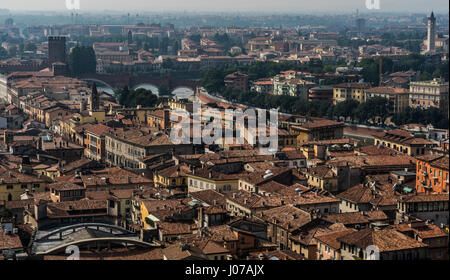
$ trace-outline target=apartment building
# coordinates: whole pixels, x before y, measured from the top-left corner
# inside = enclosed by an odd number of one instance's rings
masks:
[[[405,154],[412,156],[421,155],[425,155],[432,148],[437,145],[436,144],[426,139],[422,138],[417,138],[412,134],[408,131],[399,129],[390,130],[374,135],[374,145],[379,146],[379,145],[384,146]]]
[[[184,144],[174,145],[170,139],[170,137],[160,132],[153,130],[144,131],[137,129],[119,128],[121,129],[115,129],[105,134],[106,159],[106,163],[113,166],[118,166],[130,169],[139,169],[140,163],[139,159],[150,155],[171,152],[175,154],[191,154],[193,148],[192,144]]]
[[[365,99],[366,101],[372,98],[378,97],[385,98],[390,102],[389,107],[389,112],[395,114],[400,113],[404,111],[409,105],[409,92],[407,89],[390,87],[374,87],[376,88],[365,89]]]
[[[248,75],[240,72],[235,72],[225,76],[224,82],[226,87],[235,88],[239,89],[244,92],[248,90]]]
[[[417,107],[426,109],[431,108],[438,108],[442,112],[448,116],[448,106],[449,84],[443,80],[436,78],[430,81],[418,81],[410,83],[410,89],[409,106],[414,108],[418,108]]]
[[[342,102],[348,100],[355,100],[359,102],[360,103],[365,102],[365,91],[370,88],[370,85],[365,83],[341,83],[343,84],[338,84],[333,86],[333,104],[335,105],[340,102]]]
[[[417,157],[416,180],[416,189],[418,193],[436,193],[440,194],[449,192],[449,156],[440,154],[432,154],[428,155]]]

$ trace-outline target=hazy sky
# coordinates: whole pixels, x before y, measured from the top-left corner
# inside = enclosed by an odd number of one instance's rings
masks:
[[[366,0],[79,0],[81,4],[81,11],[101,11],[105,10],[128,11],[153,11],[157,12],[166,11],[223,11],[232,12],[236,11],[249,12],[278,12],[282,11],[301,12],[350,12],[358,9],[362,12],[370,12],[365,5]],[[423,12],[427,13],[432,10],[439,12],[449,12],[449,5],[447,0],[380,0],[380,12]],[[0,7],[16,11],[33,10],[41,11],[45,10],[60,11],[66,10],[66,0],[0,0]]]

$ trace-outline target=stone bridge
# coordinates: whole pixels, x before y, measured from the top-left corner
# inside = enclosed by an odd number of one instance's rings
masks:
[[[152,85],[157,87],[164,86],[172,90],[182,87],[191,88],[195,93],[196,87],[201,86],[201,81],[187,79],[183,79],[173,78],[172,76],[158,77],[133,76],[129,73],[122,73],[118,74],[111,75],[105,74],[86,74],[78,75],[77,78],[83,80],[87,81],[91,81],[103,84],[113,89],[122,88],[128,85],[128,88],[132,89],[140,85],[147,84]]]

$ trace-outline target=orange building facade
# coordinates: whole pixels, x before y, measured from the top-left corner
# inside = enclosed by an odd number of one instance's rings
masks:
[[[426,156],[417,157],[416,180],[416,189],[418,193],[426,193],[430,194],[435,193],[440,194],[444,193],[448,193],[449,189],[449,155],[431,154]]]

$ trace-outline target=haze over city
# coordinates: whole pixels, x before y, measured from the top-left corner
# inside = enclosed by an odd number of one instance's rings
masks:
[[[333,0],[308,1],[304,0],[280,0],[275,2],[270,0],[249,1],[231,0],[227,1],[215,0],[193,0],[189,1],[173,0],[160,1],[136,0],[125,1],[117,0],[98,0],[94,1],[80,0],[81,6],[80,11],[129,11],[152,12],[170,11],[221,12],[291,12],[314,13],[338,13],[347,12],[359,9],[363,12],[369,11],[378,12],[399,12],[406,13],[410,12],[414,13],[432,9],[436,12],[448,12],[447,0],[431,0],[427,1],[417,0],[380,0],[380,10],[368,10],[365,5],[366,1],[362,0],[337,1]],[[29,1],[24,0],[10,1],[2,0],[2,8],[17,11],[61,11],[66,10],[66,0],[51,0]]]

